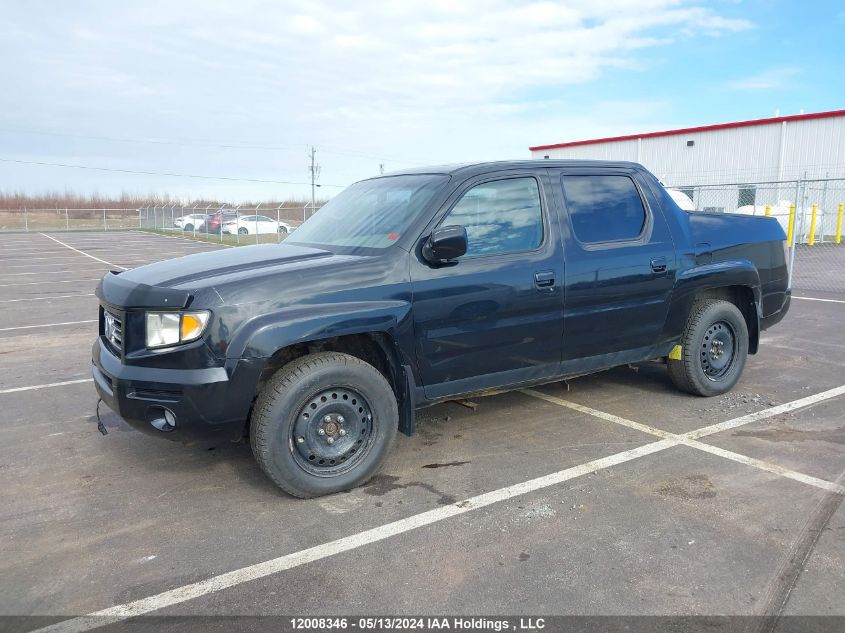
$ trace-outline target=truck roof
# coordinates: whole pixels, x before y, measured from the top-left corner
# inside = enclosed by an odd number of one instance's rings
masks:
[[[602,166],[600,167],[643,168],[637,163],[626,161],[588,160],[578,159],[523,159],[521,160],[514,160],[479,162],[448,164],[416,167],[389,172],[384,176],[390,176],[420,174],[440,174],[469,176],[490,171],[525,168],[577,167],[581,166],[588,167]]]

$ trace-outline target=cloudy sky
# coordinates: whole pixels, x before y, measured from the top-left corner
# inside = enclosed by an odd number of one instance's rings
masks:
[[[203,1],[87,2],[0,0],[0,189],[34,192],[69,189],[84,193],[168,193],[180,196],[212,196],[232,201],[307,194],[309,146],[316,147],[324,196],[369,175],[422,164],[527,157],[529,145],[753,118],[843,108],[845,3],[781,0],[714,1],[656,0],[567,0],[563,2],[491,0],[295,1]]]

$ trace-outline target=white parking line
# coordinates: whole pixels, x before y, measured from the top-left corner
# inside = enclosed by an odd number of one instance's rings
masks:
[[[349,536],[216,576],[152,596],[116,606],[40,629],[37,633],[78,633],[142,615],[242,584],[368,545],[515,497],[556,485],[575,478],[664,450],[674,445],[672,441],[662,440],[541,477],[472,497],[463,501],[424,512]]]
[[[0,390],[0,394],[5,394],[14,393],[37,390],[68,385],[78,384],[92,382],[92,378],[66,381],[31,386],[12,388]]]
[[[672,433],[547,394],[530,389],[522,389],[521,393],[542,400],[665,439],[673,440],[680,444],[728,459],[829,491],[845,494],[845,488],[828,481],[785,468],[781,466],[697,441],[696,438],[707,436],[760,420],[769,418],[845,394],[845,385],[784,404],[772,407],[744,416],[681,434]]]
[[[21,326],[0,328],[0,332],[32,329],[50,327],[84,324],[97,322],[96,318],[89,320],[85,320],[66,322]]]
[[[127,268],[120,266],[111,263],[84,252],[69,245],[57,239],[43,233],[39,234],[70,249],[85,256],[108,265],[109,266],[114,266],[123,270],[127,270]]]
[[[24,302],[44,300],[59,299],[73,298],[82,297],[87,297],[94,296],[94,293],[87,293],[83,294],[62,295],[39,297],[28,298],[12,299],[0,300],[0,303],[9,303]]]
[[[67,255],[69,256],[49,257],[32,257],[28,256],[22,257],[18,256],[6,257],[0,257],[0,266],[5,262],[20,261],[40,261],[44,260],[49,261],[63,260],[68,261],[78,261],[78,257]],[[61,251],[62,253],[66,253],[66,251]]]
[[[4,274],[0,271],[0,278],[5,277],[31,275],[39,275],[43,276],[50,275],[54,275],[76,273],[102,272],[103,268],[96,268],[94,269],[73,270],[63,271],[53,271],[27,272]]]
[[[820,298],[809,297],[793,296],[794,299],[806,300],[811,301],[823,302],[840,303],[845,304],[845,300],[840,300]]]
[[[0,287],[12,287],[25,286],[49,284],[68,283],[75,283],[91,281],[98,281],[102,278],[99,277],[95,278],[90,278],[70,280],[50,280],[33,282],[11,283],[0,284]]]
[[[808,475],[762,460],[750,457],[695,440],[685,439],[682,443],[687,446],[743,464],[825,490],[840,494],[845,494],[845,488],[835,483]]]
[[[71,271],[74,267],[74,262],[79,263],[85,260],[79,260],[77,258],[72,262],[59,262],[37,263],[33,263],[6,265],[3,266],[3,270],[10,269],[33,268],[62,267],[69,268]],[[56,272],[60,272],[58,271],[44,270],[45,273]]]
[[[78,633],[146,614],[236,586],[368,545],[484,507],[559,484],[587,474],[605,469],[671,448],[683,442],[669,437],[632,449],[524,482],[485,493],[326,543],[245,567],[131,602],[121,604],[83,616],[66,620],[38,630],[33,633]],[[845,386],[815,395],[815,402],[834,397],[845,391]],[[618,417],[605,413],[609,419]],[[796,402],[809,402],[806,398]]]

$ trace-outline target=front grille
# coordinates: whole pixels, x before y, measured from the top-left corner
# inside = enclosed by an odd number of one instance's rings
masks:
[[[103,309],[103,334],[109,344],[118,355],[121,355],[123,347],[123,317],[119,314]]]

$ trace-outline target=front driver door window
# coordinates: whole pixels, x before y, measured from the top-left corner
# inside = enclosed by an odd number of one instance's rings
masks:
[[[467,191],[440,225],[460,225],[466,228],[468,239],[467,257],[528,251],[537,248],[543,240],[543,223],[538,184],[534,178],[516,178],[480,184]]]

